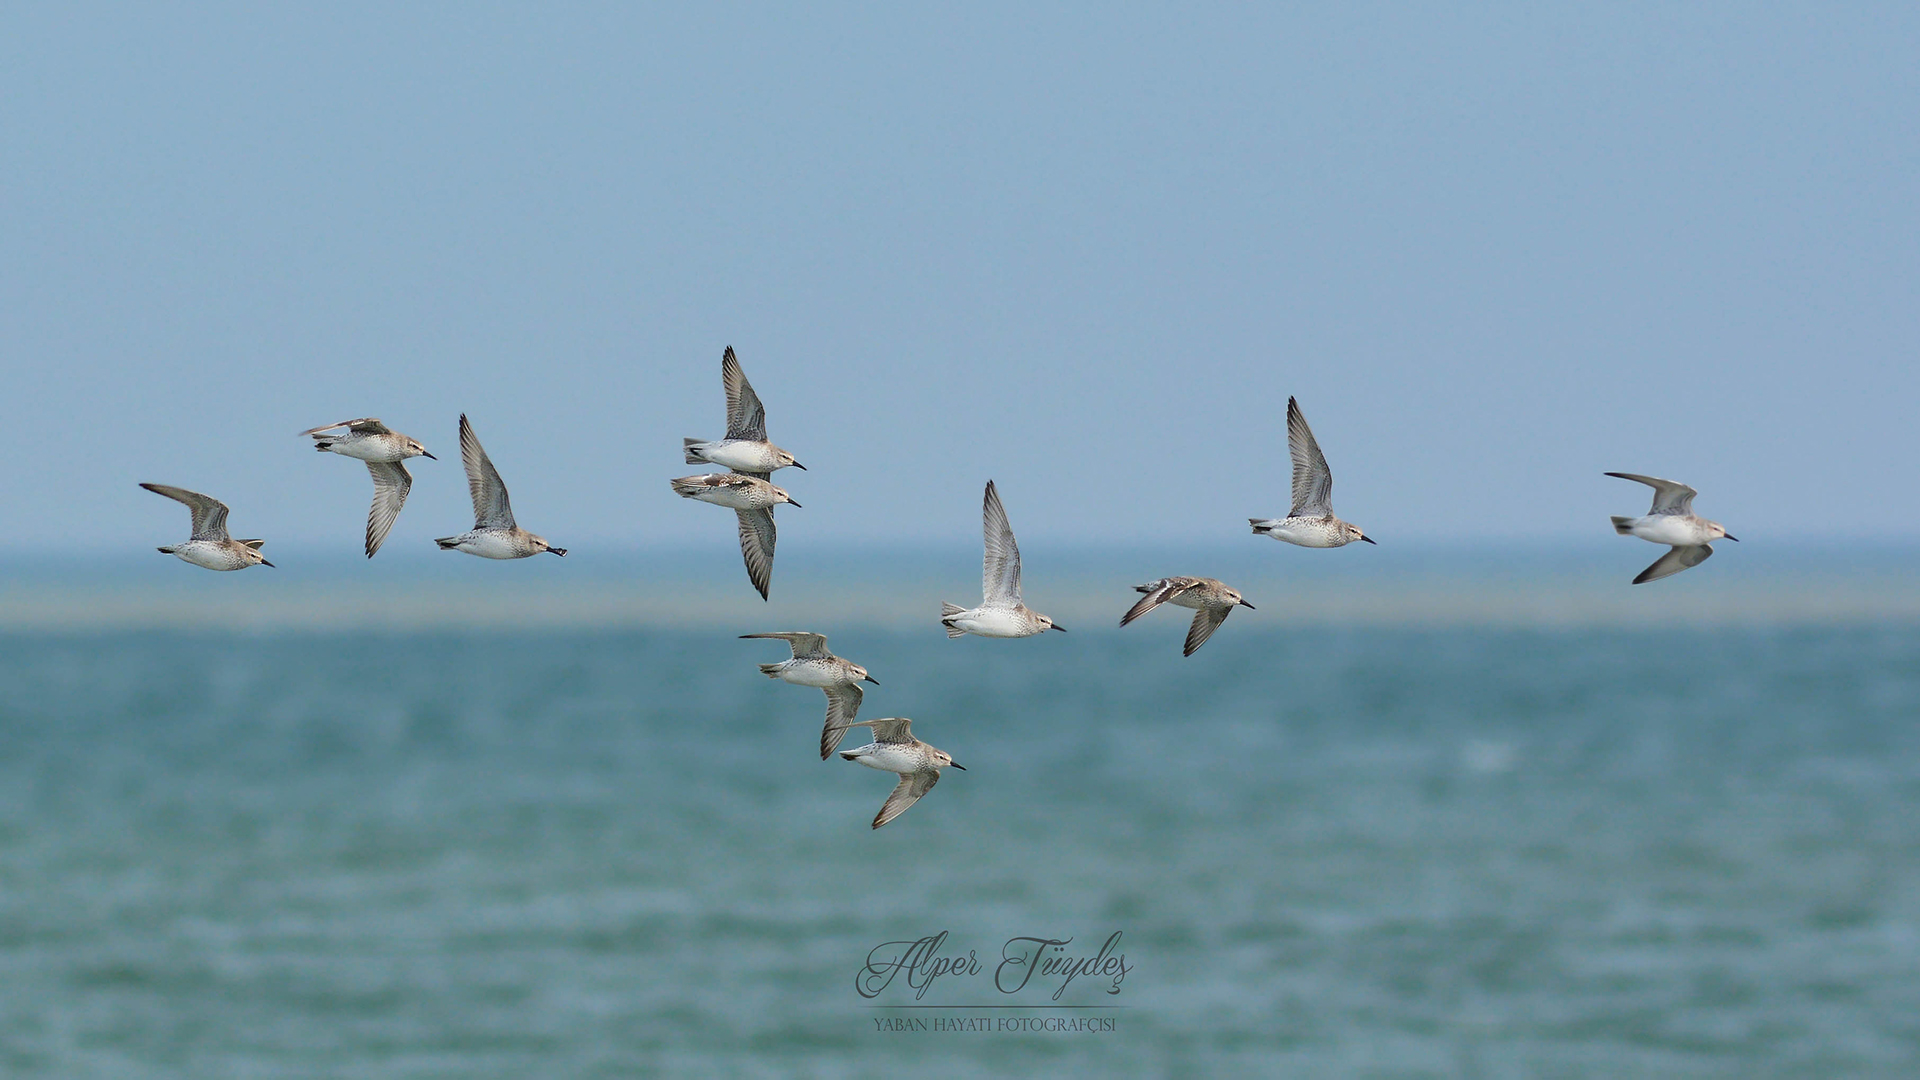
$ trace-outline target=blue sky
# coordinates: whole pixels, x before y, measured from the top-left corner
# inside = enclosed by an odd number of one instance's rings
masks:
[[[186,515],[134,485],[173,482],[225,498],[243,534],[356,549],[371,488],[359,464],[306,451],[299,428],[374,413],[434,448],[389,544],[417,548],[470,522],[453,433],[467,411],[511,488],[522,523],[571,548],[734,543],[726,512],[673,497],[681,437],[722,432],[719,356],[732,343],[767,405],[771,434],[813,470],[781,474],[805,509],[783,513],[783,537],[913,543],[976,536],[981,484],[996,477],[1021,537],[1090,543],[1239,543],[1247,519],[1287,509],[1283,405],[1297,393],[1334,468],[1336,508],[1387,544],[1608,537],[1607,515],[1644,510],[1645,489],[1599,475],[1611,469],[1677,477],[1702,489],[1698,508],[1750,543],[1833,541],[1801,515],[1834,512],[1874,539],[1920,539],[1913,473],[1920,362],[1920,12],[1908,6],[1534,5],[1055,9],[967,4],[939,11],[328,6],[324,8],[11,6],[0,18],[0,384],[12,414],[0,429],[0,495],[86,547],[137,550],[174,537]]]

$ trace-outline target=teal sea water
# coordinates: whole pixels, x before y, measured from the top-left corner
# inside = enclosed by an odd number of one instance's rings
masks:
[[[751,666],[781,652],[722,628],[461,633],[6,633],[0,653],[0,1074],[73,1077],[999,1076],[1045,1068],[1117,1075],[1911,1077],[1920,1062],[1920,626],[1905,624],[1680,629],[1324,626],[1288,629],[1237,616],[1192,660],[1178,656],[1183,611],[1120,631],[1087,625],[1029,642],[945,641],[934,628],[840,627],[832,644],[876,673],[865,716],[902,714],[965,765],[887,829],[867,828],[892,778],[845,762],[816,760],[822,695],[760,678]],[[1009,938],[1074,939],[1058,954],[1092,957],[1117,930],[1125,980],[1080,978],[1061,992],[1002,994],[992,983]],[[944,933],[943,955],[976,953],[981,972],[942,977],[917,1000],[903,975],[870,1000],[855,985],[877,945]],[[934,1031],[934,1018],[987,1018],[988,1030]]]

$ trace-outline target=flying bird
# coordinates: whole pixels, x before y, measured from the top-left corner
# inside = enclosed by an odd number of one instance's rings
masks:
[[[768,441],[764,407],[745,376],[732,347],[728,345],[722,359],[722,376],[727,405],[727,431],[724,439],[715,441],[683,438],[686,464],[710,463],[765,480],[776,470],[789,466],[806,470],[791,454]]]
[[[1015,638],[1035,635],[1051,629],[1065,632],[1066,628],[1057,625],[1048,617],[1033,611],[1024,605],[1021,593],[1021,557],[1005,511],[992,480],[986,484],[983,506],[984,557],[983,562],[983,603],[977,608],[967,609],[943,601],[941,621],[949,638],[958,638],[967,633],[990,637]]]
[[[1641,517],[1612,516],[1611,521],[1618,534],[1635,536],[1657,544],[1670,545],[1670,549],[1632,580],[1635,585],[1670,576],[1700,564],[1713,554],[1710,543],[1721,538],[1737,542],[1720,524],[1697,516],[1691,510],[1697,490],[1679,482],[1637,474],[1607,472],[1607,476],[1631,480],[1655,488],[1650,513]]]
[[[475,514],[475,524],[472,531],[435,540],[442,550],[455,550],[490,559],[518,559],[546,552],[565,557],[567,549],[552,546],[543,538],[518,527],[511,511],[507,489],[473,431],[464,412],[459,421],[460,448]]]
[[[1288,441],[1292,467],[1292,506],[1288,515],[1281,519],[1249,519],[1253,533],[1301,546],[1320,548],[1340,547],[1355,541],[1374,543],[1359,527],[1335,517],[1331,507],[1332,480],[1329,467],[1294,398],[1289,397],[1287,416]]]
[[[374,495],[366,525],[365,552],[369,559],[380,548],[393,526],[410,490],[412,478],[404,463],[407,458],[421,456],[437,460],[422,444],[406,435],[390,430],[377,418],[360,418],[312,428],[300,434],[314,438],[316,451],[334,453],[364,461],[374,482]]]
[[[1182,576],[1166,578],[1135,587],[1136,591],[1145,594],[1122,618],[1119,624],[1123,627],[1163,603],[1170,603],[1196,611],[1187,635],[1183,655],[1190,656],[1209,638],[1236,606],[1254,607],[1235,590],[1216,579]]]
[[[770,632],[740,635],[744,639],[777,639],[786,641],[792,649],[792,660],[759,664],[762,674],[794,684],[823,689],[827,700],[827,711],[820,744],[821,760],[828,759],[854,721],[863,700],[862,681],[878,685],[865,668],[829,653],[825,635],[805,632]]]
[[[800,507],[785,491],[759,476],[736,472],[694,475],[670,480],[672,490],[683,497],[727,507],[736,510],[740,546],[749,580],[764,599],[768,598],[772,565],[778,536],[771,509],[780,502]]]
[[[185,504],[191,512],[191,538],[182,544],[158,547],[158,551],[210,570],[227,571],[244,569],[256,564],[274,567],[258,552],[265,540],[255,539],[231,540],[227,527],[228,507],[217,499],[178,487],[142,482],[141,488]]]
[[[948,766],[965,771],[965,767],[955,763],[949,754],[917,739],[911,733],[910,718],[898,717],[856,722],[856,726],[869,726],[874,734],[874,742],[855,749],[839,752],[842,758],[873,768],[898,774],[900,779],[872,821],[871,828],[878,829],[897,817],[921,798],[938,782],[941,769]]]

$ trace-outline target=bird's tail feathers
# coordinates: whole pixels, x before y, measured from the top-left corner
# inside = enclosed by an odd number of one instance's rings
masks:
[[[685,463],[690,465],[705,463],[706,459],[694,451],[692,447],[705,441],[704,440],[688,437],[683,437],[683,443],[685,458]]]
[[[1631,517],[1617,516],[1612,516],[1611,521],[1618,534],[1630,534],[1634,523],[1636,519]]]
[[[173,547],[164,546],[156,548],[158,552],[168,554],[175,554],[177,550]]]
[[[446,538],[436,538],[435,543],[442,549],[456,549],[459,537],[448,537]]]
[[[1248,519],[1252,528],[1253,533],[1258,534],[1264,534],[1271,531],[1271,527],[1264,519]]]
[[[779,663],[763,663],[758,666],[763,673],[771,678],[778,678],[782,665]]]
[[[943,601],[941,618],[949,638],[956,638],[964,636],[966,632],[953,626],[948,620],[954,616],[969,610],[951,603]]]

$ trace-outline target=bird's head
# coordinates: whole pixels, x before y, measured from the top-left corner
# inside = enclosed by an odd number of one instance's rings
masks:
[[[240,546],[247,565],[264,565],[270,568],[275,568],[273,564],[264,557],[259,550],[264,541],[260,540],[241,541]]]

